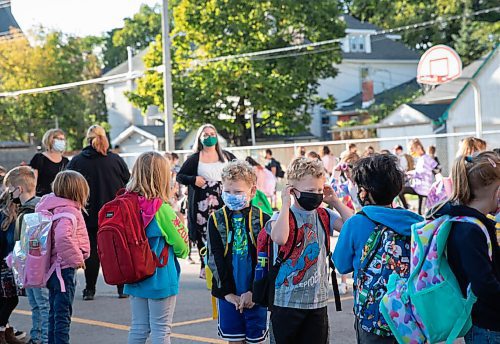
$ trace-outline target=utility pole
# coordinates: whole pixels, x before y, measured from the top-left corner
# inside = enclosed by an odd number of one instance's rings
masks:
[[[172,84],[171,67],[170,36],[168,8],[168,0],[162,0],[162,34],[163,56],[163,65],[164,69],[163,76],[164,100],[164,114],[165,136],[165,151],[171,151],[175,149],[175,141],[173,129],[173,107]]]

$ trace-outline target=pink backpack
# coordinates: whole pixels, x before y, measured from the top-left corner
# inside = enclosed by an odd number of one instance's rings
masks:
[[[14,271],[17,284],[23,288],[40,288],[45,287],[48,280],[54,271],[55,271],[61,284],[61,291],[65,293],[65,288],[61,273],[61,266],[58,258],[51,266],[52,228],[54,223],[61,218],[69,218],[72,222],[75,229],[77,222],[76,217],[70,213],[60,213],[54,215],[47,211],[43,211],[24,215],[21,233],[21,240],[16,242],[14,249],[8,258],[7,262]]]

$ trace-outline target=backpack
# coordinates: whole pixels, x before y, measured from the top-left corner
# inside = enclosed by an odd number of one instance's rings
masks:
[[[99,212],[98,217],[98,229],[97,236],[98,252],[106,284],[117,285],[137,283],[154,275],[156,268],[164,267],[168,261],[168,245],[163,249],[159,259],[152,250],[147,237],[137,194],[121,189],[115,199],[105,204]]]
[[[8,259],[9,266],[13,269],[17,284],[22,288],[41,288],[46,287],[47,281],[55,271],[61,285],[61,291],[65,292],[65,286],[62,278],[60,262],[57,260],[51,266],[52,228],[57,221],[62,218],[69,218],[72,222],[75,229],[77,225],[76,217],[70,213],[59,213],[54,215],[48,211],[42,211],[38,212],[25,214],[23,218],[22,232],[20,236],[20,240],[16,242],[13,251]]]
[[[354,285],[354,313],[360,323],[361,328],[365,331],[381,336],[392,336],[391,331],[384,318],[379,310],[379,303],[386,292],[389,278],[393,273],[403,278],[408,278],[410,269],[410,237],[402,235],[390,228],[369,218],[363,211],[357,213],[370,219],[375,224],[375,228],[369,237],[364,247],[360,262],[360,265]]]
[[[491,243],[486,227],[477,219],[470,217],[451,217],[446,215],[433,220],[420,222],[412,226],[411,251],[411,275],[407,278],[401,278],[396,275],[392,275],[389,281],[387,292],[384,296],[380,305],[380,309],[395,337],[399,343],[434,343],[444,341],[448,344],[452,344],[455,338],[464,336],[471,329],[472,323],[470,315],[476,299],[469,287],[467,298],[463,298],[460,287],[446,259],[446,244],[453,222],[468,222],[478,225],[486,236],[489,249],[490,259],[492,254]]]
[[[264,277],[254,280],[253,293],[253,302],[262,306],[272,309],[274,302],[275,282],[282,263],[288,260],[292,254],[293,250],[296,246],[298,233],[297,228],[297,222],[294,214],[290,210],[289,215],[290,232],[293,233],[293,239],[286,244],[280,247],[273,242],[265,227],[260,232],[257,239],[257,251],[260,267],[265,270]],[[331,269],[331,275],[335,301],[337,311],[341,311],[341,303],[335,269],[330,250],[330,216],[326,208],[317,208],[320,223],[325,233],[325,244],[328,254],[327,260]],[[272,266],[268,263],[274,258],[274,250],[277,250],[277,256]],[[267,256],[267,260],[262,258]]]

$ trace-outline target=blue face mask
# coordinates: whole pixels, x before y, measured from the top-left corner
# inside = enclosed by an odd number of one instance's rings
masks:
[[[225,204],[230,210],[237,211],[242,209],[246,207],[247,203],[248,203],[246,194],[240,195],[234,195],[227,192],[223,192],[222,194],[222,198]]]

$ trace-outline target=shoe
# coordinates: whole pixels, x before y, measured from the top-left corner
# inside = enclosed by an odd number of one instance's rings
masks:
[[[26,332],[21,331],[17,330],[14,328],[13,327],[14,335],[17,339],[21,340],[26,338]]]
[[[196,263],[191,257],[187,257],[189,258],[187,259],[189,264],[194,265],[192,264],[196,264]]]
[[[202,279],[206,280],[206,275],[205,268],[201,268],[199,276],[200,279]]]
[[[25,341],[17,339],[14,334],[14,331],[12,327],[10,327],[5,330],[5,339],[8,344],[25,344]]]
[[[95,290],[85,289],[83,291],[83,300],[87,301],[94,300]]]
[[[339,291],[340,295],[344,295],[347,294],[347,284],[345,283],[340,283],[339,286]]]

